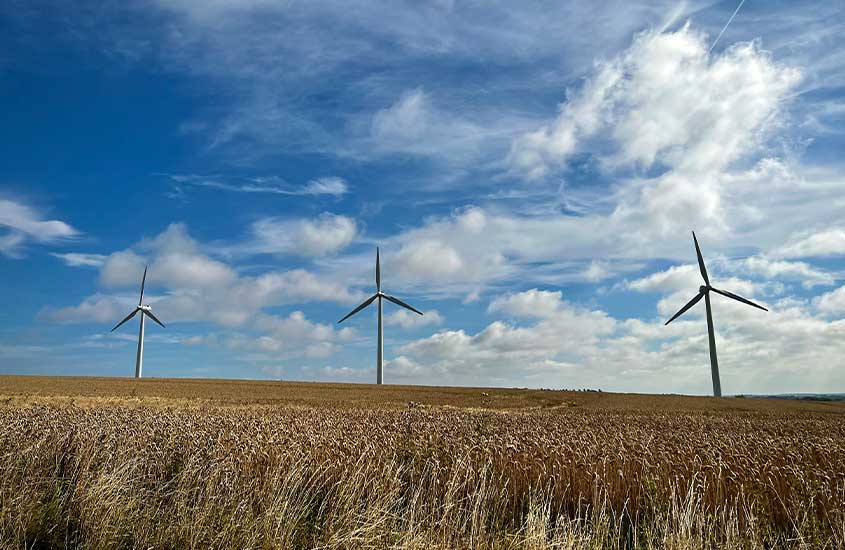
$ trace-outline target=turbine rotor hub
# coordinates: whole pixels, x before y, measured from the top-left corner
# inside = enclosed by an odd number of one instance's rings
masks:
[[[705,285],[701,285],[699,291],[701,292],[699,293],[704,293],[708,291],[709,289],[709,287]]]

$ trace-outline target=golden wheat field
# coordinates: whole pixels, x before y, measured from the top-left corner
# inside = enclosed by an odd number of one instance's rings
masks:
[[[529,390],[387,387],[302,383],[13,377],[0,377],[0,544],[4,548],[664,548],[845,548],[845,408],[840,404],[730,398],[721,399]]]

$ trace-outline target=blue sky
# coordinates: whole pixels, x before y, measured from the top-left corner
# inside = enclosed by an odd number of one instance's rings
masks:
[[[766,313],[713,297],[724,393],[845,391],[845,182],[841,157],[845,111],[845,16],[838,3],[746,2],[716,43],[737,2],[561,3],[173,1],[83,2],[72,7],[12,0],[0,7],[0,106],[4,130],[0,145],[0,373],[132,376],[137,324],[108,332],[134,306],[143,267],[150,265],[146,301],[168,329],[148,325],[144,375],[370,382],[375,379],[375,311],[370,309],[339,326],[335,322],[372,292],[375,246],[381,246],[384,289],[426,312],[420,319],[386,304],[385,381],[402,383],[571,388],[706,394],[711,391],[703,306],[665,328],[662,323],[696,293],[700,282],[689,230],[697,231],[714,284],[755,300],[772,310]]]

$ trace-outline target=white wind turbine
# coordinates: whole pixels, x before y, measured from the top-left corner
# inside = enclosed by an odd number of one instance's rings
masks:
[[[733,293],[715,288],[711,286],[700,248],[693,231],[694,240],[699,268],[705,284],[700,286],[698,294],[694,297],[664,324],[667,325],[680,316],[700,301],[702,297],[705,299],[706,315],[708,330],[711,365],[711,372],[714,396],[721,397],[721,388],[716,351],[714,330],[709,293],[713,292],[768,312],[767,309]]]
[[[382,299],[385,299],[416,313],[423,316],[422,312],[394,297],[386,294],[381,291],[380,280],[380,271],[379,250],[377,247],[377,253],[375,275],[377,290],[376,294],[369,298],[339,321],[338,324],[362,310],[378,299],[378,332],[377,355],[377,384],[383,384],[383,310]]]
[[[136,308],[111,330],[112,332],[131,319],[139,312],[141,312],[140,325],[136,361],[135,378],[141,378],[142,374],[143,350],[145,317],[148,316],[154,321],[164,328],[165,326],[162,322],[153,315],[150,305],[142,305],[145,281],[147,269],[145,266],[141,287],[139,302]]]

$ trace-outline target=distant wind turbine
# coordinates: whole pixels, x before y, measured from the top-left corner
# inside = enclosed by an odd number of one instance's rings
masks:
[[[386,294],[381,291],[380,280],[380,269],[379,250],[377,247],[377,253],[375,273],[375,277],[377,289],[377,293],[369,298],[339,321],[338,324],[362,310],[378,299],[378,332],[377,355],[377,384],[383,384],[383,310],[382,299],[385,299],[405,308],[422,316],[422,312],[394,297]]]
[[[141,287],[139,302],[136,308],[110,331],[113,332],[122,325],[134,317],[139,312],[141,312],[140,325],[137,350],[135,378],[142,378],[142,373],[143,351],[145,316],[148,316],[163,328],[166,326],[160,320],[153,315],[150,305],[142,305],[147,268],[145,266]]]
[[[733,293],[715,288],[711,286],[700,248],[697,240],[693,231],[694,240],[699,268],[705,284],[700,286],[698,294],[664,324],[667,325],[680,316],[700,301],[703,296],[705,300],[708,331],[712,381],[714,396],[722,397],[715,342],[714,328],[713,324],[709,294],[711,291],[762,310],[769,310]]]

